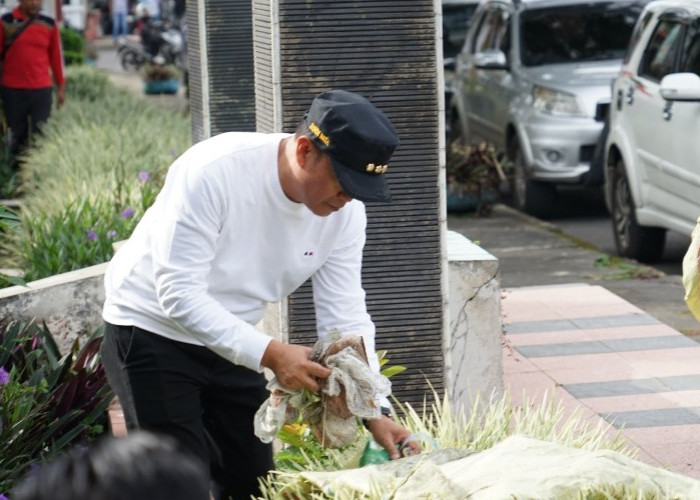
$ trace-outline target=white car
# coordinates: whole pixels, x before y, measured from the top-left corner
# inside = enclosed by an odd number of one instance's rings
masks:
[[[646,6],[634,30],[627,55],[620,73],[613,82],[610,116],[610,131],[606,142],[605,181],[606,201],[611,212],[616,246],[620,255],[643,262],[655,262],[662,256],[667,230],[690,234],[700,213],[700,91],[700,2],[696,0],[655,0]]]

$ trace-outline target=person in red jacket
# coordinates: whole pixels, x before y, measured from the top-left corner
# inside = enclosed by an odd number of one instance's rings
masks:
[[[49,119],[51,111],[53,86],[57,85],[57,103],[59,107],[65,102],[65,81],[62,50],[58,23],[52,18],[40,13],[41,0],[19,0],[18,6],[0,18],[0,41],[2,68],[0,79],[0,90],[8,131],[7,142],[14,159],[26,145],[30,130],[35,130]]]

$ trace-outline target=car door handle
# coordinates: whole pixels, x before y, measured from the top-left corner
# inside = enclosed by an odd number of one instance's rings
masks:
[[[665,121],[670,121],[672,117],[672,109],[673,101],[667,101],[664,107],[663,112],[663,117]]]

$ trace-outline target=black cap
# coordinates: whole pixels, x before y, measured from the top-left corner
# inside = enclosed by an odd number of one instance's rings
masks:
[[[385,115],[365,98],[357,94],[343,90],[331,90],[322,93],[315,97],[305,118],[305,123],[311,138],[320,150],[330,156],[335,175],[344,191],[353,198],[366,202],[391,202],[391,194],[384,174],[387,169],[387,164],[399,142],[398,136],[392,124]]]

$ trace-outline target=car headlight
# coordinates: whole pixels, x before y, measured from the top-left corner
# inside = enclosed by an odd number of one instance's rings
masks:
[[[568,93],[539,86],[534,86],[533,91],[533,106],[536,110],[553,115],[582,116],[584,114],[578,103],[575,95]]]

